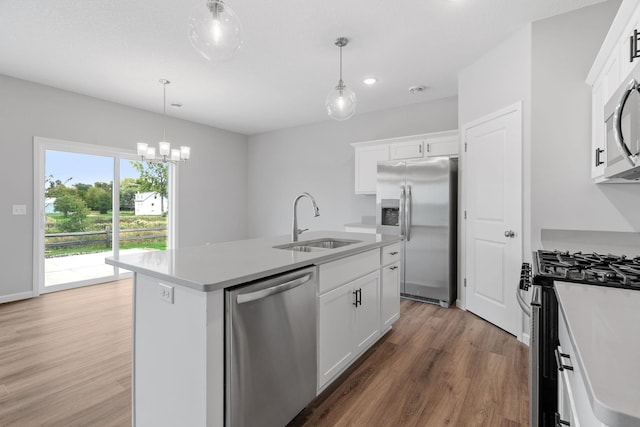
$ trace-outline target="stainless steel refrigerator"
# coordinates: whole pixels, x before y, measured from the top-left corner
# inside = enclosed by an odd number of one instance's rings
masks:
[[[458,165],[457,160],[445,156],[411,161],[401,161],[379,162],[377,169],[376,208],[377,232],[385,234],[400,234],[403,238],[401,245],[401,297],[435,303],[447,307],[455,301],[457,288],[457,179]]]

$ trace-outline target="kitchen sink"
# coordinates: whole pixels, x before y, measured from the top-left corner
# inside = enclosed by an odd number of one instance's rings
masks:
[[[321,239],[317,239],[306,241],[301,241],[282,245],[274,246],[274,248],[303,252],[308,252],[319,251],[327,249],[334,249],[362,242],[358,240],[337,239],[329,238],[323,238]]]

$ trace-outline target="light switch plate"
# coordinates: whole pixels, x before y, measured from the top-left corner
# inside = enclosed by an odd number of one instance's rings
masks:
[[[27,206],[25,205],[13,205],[12,207],[12,211],[13,215],[27,215]]]

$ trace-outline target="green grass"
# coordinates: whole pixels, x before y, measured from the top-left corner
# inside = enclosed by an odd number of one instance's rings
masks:
[[[133,211],[122,211],[120,214],[120,229],[125,230],[154,228],[167,226],[167,217],[154,215],[136,216]],[[75,246],[46,249],[46,257],[67,256],[80,254],[104,252],[111,249],[105,248],[104,236],[101,237],[104,240],[80,246]],[[107,226],[111,227],[113,218],[111,212],[104,214],[97,212],[91,212],[87,218],[87,226],[85,231],[104,231]],[[162,250],[166,249],[166,239],[157,238],[153,239],[136,241],[127,241],[122,243],[121,249],[145,248]],[[53,214],[47,214],[47,219],[46,234],[55,234],[61,232],[56,225],[65,219],[62,214],[55,213]],[[45,242],[50,243],[76,239],[74,237],[46,237]],[[136,232],[123,234],[128,237],[148,235],[149,232]],[[150,232],[156,234],[159,232]]]

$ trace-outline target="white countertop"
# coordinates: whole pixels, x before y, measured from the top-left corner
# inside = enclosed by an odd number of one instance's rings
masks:
[[[559,303],[561,314],[566,321],[572,343],[576,351],[577,362],[583,372],[588,395],[593,411],[597,418],[609,425],[632,426],[640,426],[640,291],[613,288],[555,281],[555,288]]]
[[[322,238],[331,238],[357,240],[361,242],[334,249],[328,249],[311,252],[301,252],[273,248],[273,246],[291,243],[290,236],[281,236],[266,238],[235,241],[209,245],[106,258],[105,262],[134,272],[144,274],[161,280],[203,291],[213,291],[311,265],[324,263],[347,256],[388,245],[400,241],[398,236],[330,231],[307,232],[299,237],[300,242]]]

